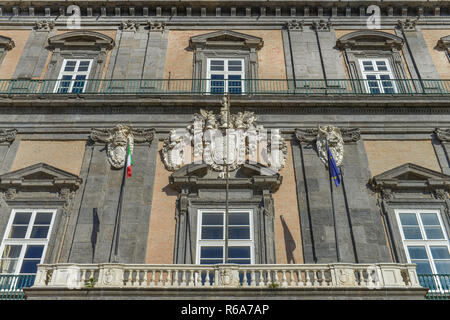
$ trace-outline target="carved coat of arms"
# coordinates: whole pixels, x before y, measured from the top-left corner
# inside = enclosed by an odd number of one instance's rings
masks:
[[[336,162],[337,166],[339,166],[342,164],[344,153],[344,143],[342,135],[340,129],[336,127],[332,126],[326,126],[320,127],[319,125],[316,144],[319,155],[320,158],[325,165],[328,166],[328,161],[327,142],[328,140],[328,146],[330,149]]]
[[[266,164],[276,171],[284,167],[287,150],[286,143],[278,130],[272,130],[269,135],[261,125],[256,125],[256,117],[253,112],[239,112],[235,114],[229,114],[228,110],[229,106],[228,102],[224,98],[219,114],[202,109],[199,114],[194,114],[193,124],[184,129],[174,129],[170,131],[169,137],[165,140],[162,152],[163,160],[167,170],[174,171],[189,163],[192,156],[194,161],[206,163],[212,170],[222,172],[227,164],[229,172],[235,170],[249,159],[255,162]],[[193,152],[189,147],[193,146]],[[261,146],[265,146],[263,152]]]
[[[126,148],[128,140],[129,142],[131,153],[133,153],[134,143],[136,142],[140,143],[151,142],[154,136],[154,129],[135,129],[125,125],[118,124],[113,129],[92,129],[90,137],[94,142],[101,142],[107,144],[107,157],[108,161],[113,168],[117,169],[124,168],[127,152]]]

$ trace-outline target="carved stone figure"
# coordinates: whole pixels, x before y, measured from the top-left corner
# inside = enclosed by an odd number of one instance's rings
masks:
[[[327,141],[329,149],[332,153],[337,166],[341,165],[343,161],[344,151],[344,143],[342,135],[340,129],[336,127],[332,126],[328,126],[320,127],[319,125],[316,144],[320,159],[323,161],[326,166],[328,166],[328,162]]]

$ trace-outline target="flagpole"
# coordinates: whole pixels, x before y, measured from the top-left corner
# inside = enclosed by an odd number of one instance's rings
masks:
[[[335,239],[336,253],[337,257],[337,261],[340,262],[340,255],[338,242],[338,238],[336,225],[335,210],[334,204],[333,187],[332,183],[331,166],[330,155],[331,151],[329,151],[328,142],[328,140],[326,140],[327,155],[328,163],[329,180],[330,184],[331,201],[332,209],[332,214],[334,230]]]
[[[345,203],[347,215],[347,217],[349,225],[350,235],[352,243],[355,260],[355,263],[359,263],[359,261],[356,249],[356,244],[353,231],[353,227],[351,218],[350,213],[348,202],[345,185],[345,181],[343,172],[344,170],[343,166],[340,170],[342,183],[343,192]]]
[[[226,182],[226,186],[225,213],[225,246],[224,251],[225,249],[224,258],[224,263],[227,263],[228,259],[228,228],[229,194],[229,178],[228,155],[229,141],[227,129],[228,129],[228,124],[230,120],[230,112],[229,108],[230,104],[230,96],[228,92],[226,96],[227,102],[226,101],[227,109],[226,108],[227,115],[227,128],[225,128],[226,144],[226,158],[224,157],[225,161],[224,165],[225,165]]]
[[[120,235],[120,225],[122,208],[123,198],[123,194],[126,180],[127,168],[127,160],[129,144],[129,140],[127,138],[126,153],[124,167],[120,191],[118,203],[116,214],[116,218],[112,244],[109,258],[109,262],[111,262],[112,249],[114,245],[114,253],[113,260],[112,262],[117,263],[118,261],[119,235]]]

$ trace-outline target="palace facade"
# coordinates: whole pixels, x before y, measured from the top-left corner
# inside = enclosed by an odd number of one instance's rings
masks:
[[[450,7],[448,1],[208,1],[73,1],[11,1],[0,1],[0,296],[7,298],[46,299],[212,299],[251,299],[274,298],[305,299],[418,299],[447,297],[450,289],[450,201]],[[132,159],[131,173],[127,171],[129,153]],[[329,171],[335,161],[339,174]]]

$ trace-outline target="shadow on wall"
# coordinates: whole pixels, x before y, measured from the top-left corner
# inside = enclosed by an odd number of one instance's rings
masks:
[[[282,215],[281,214],[280,219],[282,224],[284,237],[286,253],[287,261],[288,264],[292,263],[295,264],[296,262],[294,256],[294,251],[296,248],[295,240],[294,240],[292,235]]]

